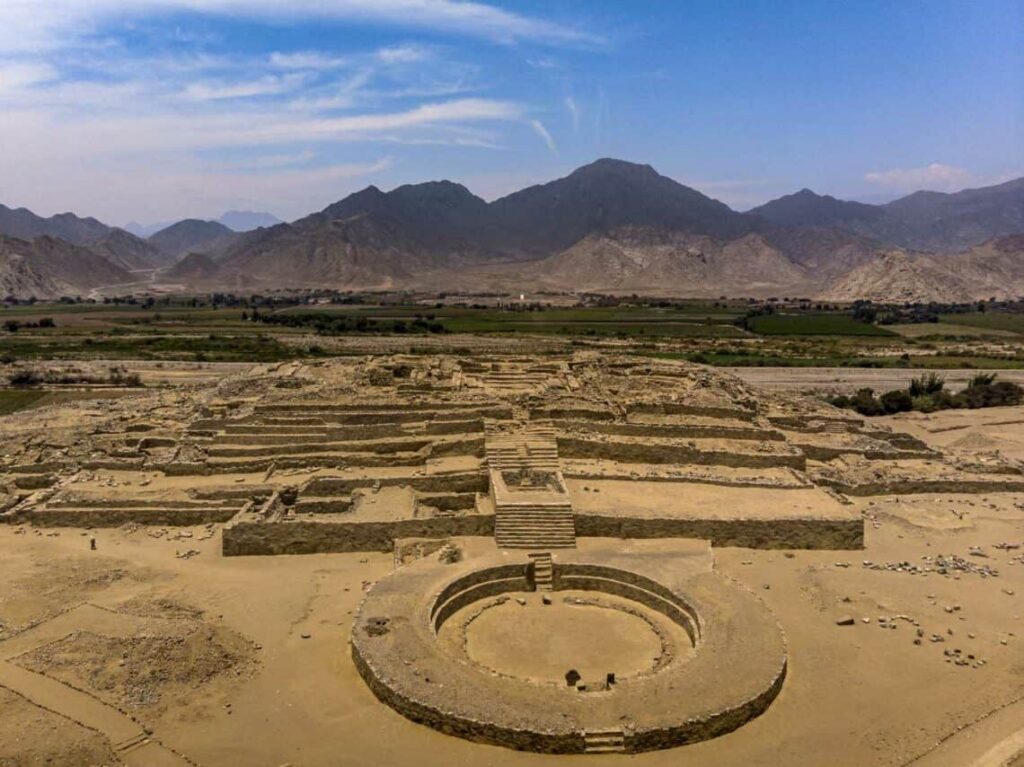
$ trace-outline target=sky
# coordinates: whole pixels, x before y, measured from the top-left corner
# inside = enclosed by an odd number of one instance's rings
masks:
[[[1024,176],[1024,0],[769,1],[765,0],[562,0],[506,2],[424,0],[0,0],[0,203],[48,215],[69,210],[117,225],[217,216],[230,209],[267,211],[292,220],[372,183],[385,190],[401,184],[449,178],[488,200],[565,174],[606,155],[641,163],[741,210],[805,187],[840,197],[878,203],[921,188],[947,192]]]

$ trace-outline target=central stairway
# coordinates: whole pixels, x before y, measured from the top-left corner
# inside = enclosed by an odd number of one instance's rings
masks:
[[[529,554],[534,563],[534,580],[537,591],[545,592],[549,592],[553,590],[553,563],[551,553],[544,552],[544,553]]]
[[[564,505],[543,504],[499,506],[496,510],[495,527],[495,538],[500,548],[540,549],[555,548],[575,548],[575,530],[573,510],[567,501]]]
[[[610,753],[625,753],[625,741],[623,731],[614,729],[598,730],[584,732],[585,753],[591,754]]]
[[[540,550],[575,547],[575,526],[572,505],[561,476],[555,431],[550,424],[532,424],[515,432],[499,431],[493,426],[486,428],[486,453],[495,507],[495,538],[499,547]],[[518,475],[522,476],[524,484],[516,484]]]

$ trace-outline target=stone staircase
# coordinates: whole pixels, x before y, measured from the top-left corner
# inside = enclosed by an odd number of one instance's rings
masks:
[[[530,423],[517,431],[506,431],[492,423],[485,425],[485,443],[488,468],[492,473],[492,482],[508,481],[508,492],[501,497],[495,497],[495,537],[499,548],[542,549],[575,547],[575,526],[571,502],[561,483],[556,433],[550,422]],[[552,475],[547,479],[555,480],[551,485],[538,487],[518,487],[506,476],[511,472],[533,472]]]
[[[567,500],[564,504],[528,504],[504,505],[496,509],[495,526],[495,536],[498,546],[502,548],[538,549],[575,547],[575,530],[573,509]]]
[[[612,753],[625,753],[625,746],[624,733],[620,730],[612,729],[587,731],[584,732],[585,753],[591,754]]]
[[[485,427],[487,463],[490,468],[500,471],[531,469],[546,471],[554,471],[559,468],[556,432],[551,425],[530,425],[521,431],[513,433],[499,433],[493,425]]]
[[[534,580],[537,591],[545,592],[549,592],[553,590],[553,565],[552,558],[550,553],[544,552],[544,553],[529,554],[534,563]]]
[[[478,374],[479,383],[490,389],[507,394],[535,392],[542,391],[550,385],[552,376],[548,373],[541,371],[529,371],[519,368],[502,368],[486,371]]]

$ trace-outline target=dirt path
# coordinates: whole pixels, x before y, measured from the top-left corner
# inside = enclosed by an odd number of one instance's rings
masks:
[[[864,387],[871,387],[880,392],[908,386],[911,379],[932,372],[938,373],[953,389],[965,386],[968,380],[979,372],[975,370],[932,370],[912,368],[890,369],[855,368],[801,368],[779,367],[731,367],[722,369],[761,389],[802,391],[809,390],[824,390],[840,392],[851,392]],[[1024,385],[1024,370],[1016,369],[984,370],[988,373],[997,373],[999,380],[1010,381]]]
[[[996,711],[950,737],[928,753],[908,763],[903,767],[1006,767],[1024,753],[1024,698]]]
[[[6,661],[0,661],[0,685],[40,707],[106,736],[114,749],[129,767],[189,767],[189,761],[150,739],[143,727],[126,715],[86,694],[41,674],[26,670]]]
[[[38,706],[104,735],[110,742],[112,748],[129,767],[187,767],[192,763],[153,740],[140,724],[125,714],[87,694],[52,678],[17,666],[11,659],[27,651],[60,639],[75,631],[96,631],[110,635],[126,636],[144,627],[153,627],[170,622],[157,618],[142,618],[116,613],[91,604],[84,604],[27,630],[0,644],[0,685]]]

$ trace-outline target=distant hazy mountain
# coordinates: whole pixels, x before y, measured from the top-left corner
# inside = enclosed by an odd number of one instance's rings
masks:
[[[882,205],[874,205],[838,200],[832,197],[818,195],[808,190],[774,200],[748,212],[780,226],[788,227],[827,226],[840,227],[892,246],[941,252],[956,252],[996,237],[1024,231],[1024,178],[994,186],[951,193],[920,191]]]
[[[282,223],[278,218],[267,212],[241,211],[227,211],[216,221],[236,232],[244,232],[263,227],[267,227]]]
[[[194,219],[185,219],[169,226],[148,237],[148,243],[167,256],[173,258],[181,256],[196,249],[200,249],[214,241],[229,242],[237,233],[217,222]]]
[[[145,239],[172,224],[174,222],[161,222],[150,224],[141,224],[135,221],[132,221],[121,228],[140,238]]]

